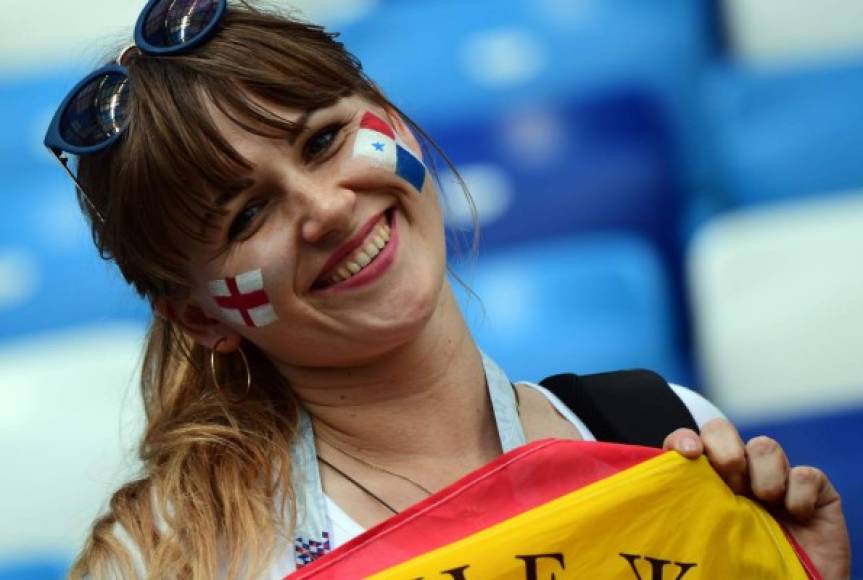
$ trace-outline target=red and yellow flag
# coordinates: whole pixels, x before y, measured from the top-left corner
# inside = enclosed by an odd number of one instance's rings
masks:
[[[692,462],[675,453],[642,447],[590,442],[543,440],[510,452],[396,516],[371,529],[321,559],[289,576],[293,579],[306,578],[345,580],[360,578],[411,580],[490,580],[601,579],[646,580],[766,579],[801,580],[820,578],[801,549],[785,531],[761,506],[730,491],[704,458]]]

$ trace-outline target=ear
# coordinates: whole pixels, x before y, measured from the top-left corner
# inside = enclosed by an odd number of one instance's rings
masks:
[[[386,107],[387,118],[402,141],[409,146],[412,151],[421,159],[423,158],[423,152],[419,142],[409,125],[398,111],[391,107]]]
[[[208,316],[204,310],[190,298],[160,297],[153,302],[153,308],[156,315],[177,325],[180,329],[197,343],[210,350],[215,349],[222,353],[231,353],[239,347],[241,340],[241,335],[217,319]]]

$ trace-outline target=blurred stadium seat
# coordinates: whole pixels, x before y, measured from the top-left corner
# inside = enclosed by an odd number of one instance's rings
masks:
[[[604,235],[556,237],[483,253],[476,265],[464,264],[454,271],[479,296],[479,302],[456,283],[454,287],[477,342],[488,354],[502,362],[512,378],[535,381],[558,372],[588,373],[620,368],[644,367],[659,371],[672,381],[687,381],[674,346],[674,327],[667,281],[659,258],[650,245],[634,235],[609,233]]]
[[[732,416],[742,419],[796,414],[863,403],[863,268],[859,267],[863,236],[863,191],[840,196],[802,201],[725,214],[703,229],[694,241],[688,261],[701,374],[715,401]]]
[[[816,3],[808,0],[722,0],[726,20],[734,53],[739,60],[761,66],[782,64],[794,61],[811,61],[842,57],[852,54],[863,54],[863,5],[857,0],[822,0]]]
[[[9,194],[0,198],[0,215],[8,216],[0,229],[0,271],[3,275],[0,285],[0,344],[6,340],[58,329],[120,319],[143,323],[149,316],[148,308],[124,282],[114,266],[98,257],[78,208],[71,185],[60,169],[51,167],[53,171],[40,170],[29,175],[7,176],[5,182]]]
[[[82,546],[91,523],[107,505],[111,492],[135,473],[137,466],[134,451],[144,423],[140,397],[134,387],[143,339],[142,329],[136,325],[102,323],[47,333],[0,347],[0,455],[3,459],[3,476],[0,480],[0,512],[4,515],[0,529],[0,558],[29,553],[70,553]]]
[[[376,79],[394,100],[424,121],[437,117],[506,110],[515,101],[597,92],[638,79],[669,99],[686,88],[703,63],[709,44],[705,39],[708,25],[706,3],[686,0],[614,0],[573,2],[557,0],[495,1],[435,0],[408,3],[395,2],[342,29],[344,42],[359,57],[372,78]]]
[[[729,204],[733,206],[781,201],[788,198],[822,194],[863,186],[863,108],[863,58],[856,64],[837,64],[801,69],[759,70],[731,64],[715,67],[706,84],[707,110],[711,125],[710,138],[715,148],[716,184]]]
[[[64,558],[53,556],[38,557],[34,556],[26,559],[18,557],[7,560],[0,559],[0,580],[63,580],[69,567],[69,563]]]
[[[675,254],[677,239],[675,229],[679,212],[680,196],[675,180],[670,131],[661,108],[649,94],[634,90],[598,96],[593,101],[555,105],[549,103],[542,110],[527,110],[508,118],[474,117],[455,124],[432,129],[437,141],[457,167],[487,166],[499,168],[513,193],[495,215],[483,214],[484,200],[479,200],[482,246],[488,248],[552,236],[609,229],[628,229],[652,241],[667,256]],[[448,198],[463,195],[457,188],[450,188]],[[486,195],[481,189],[471,195]]]
[[[0,169],[4,176],[10,174],[28,178],[41,173],[54,175],[59,166],[42,144],[45,131],[55,110],[66,93],[80,77],[75,74],[85,72],[83,68],[69,67],[73,70],[34,73],[26,77],[0,78],[0,105],[2,112],[3,130],[0,134]],[[9,190],[10,195],[16,190]]]

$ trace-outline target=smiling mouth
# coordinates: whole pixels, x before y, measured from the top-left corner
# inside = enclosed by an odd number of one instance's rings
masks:
[[[392,231],[391,227],[394,208],[390,208],[365,227],[365,234],[361,239],[349,244],[357,246],[337,261],[334,265],[325,267],[325,271],[318,277],[311,290],[319,290],[333,286],[349,280],[364,270],[373,263],[390,242]]]

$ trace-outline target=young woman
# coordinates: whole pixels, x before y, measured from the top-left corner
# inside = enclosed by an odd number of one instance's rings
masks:
[[[426,137],[362,72],[359,63],[323,29],[242,5],[213,0],[150,0],[136,26],[136,45],[77,85],[56,114],[45,141],[66,165],[68,153],[79,159],[74,178],[98,248],[155,309],[141,378],[147,425],[140,451],[145,473],[116,492],[75,565],[74,577],[282,577],[311,557],[305,545],[325,552],[524,442],[549,437],[592,439],[591,433],[578,418],[539,386],[511,382],[475,345],[454,300],[446,275],[443,223]],[[745,444],[714,407],[691,391],[675,388],[701,426],[701,435],[683,429],[670,435],[665,444],[692,458],[704,453],[731,487],[776,505],[826,578],[848,576],[848,543],[839,498],[821,471],[807,467],[790,468],[781,447],[764,437]]]

